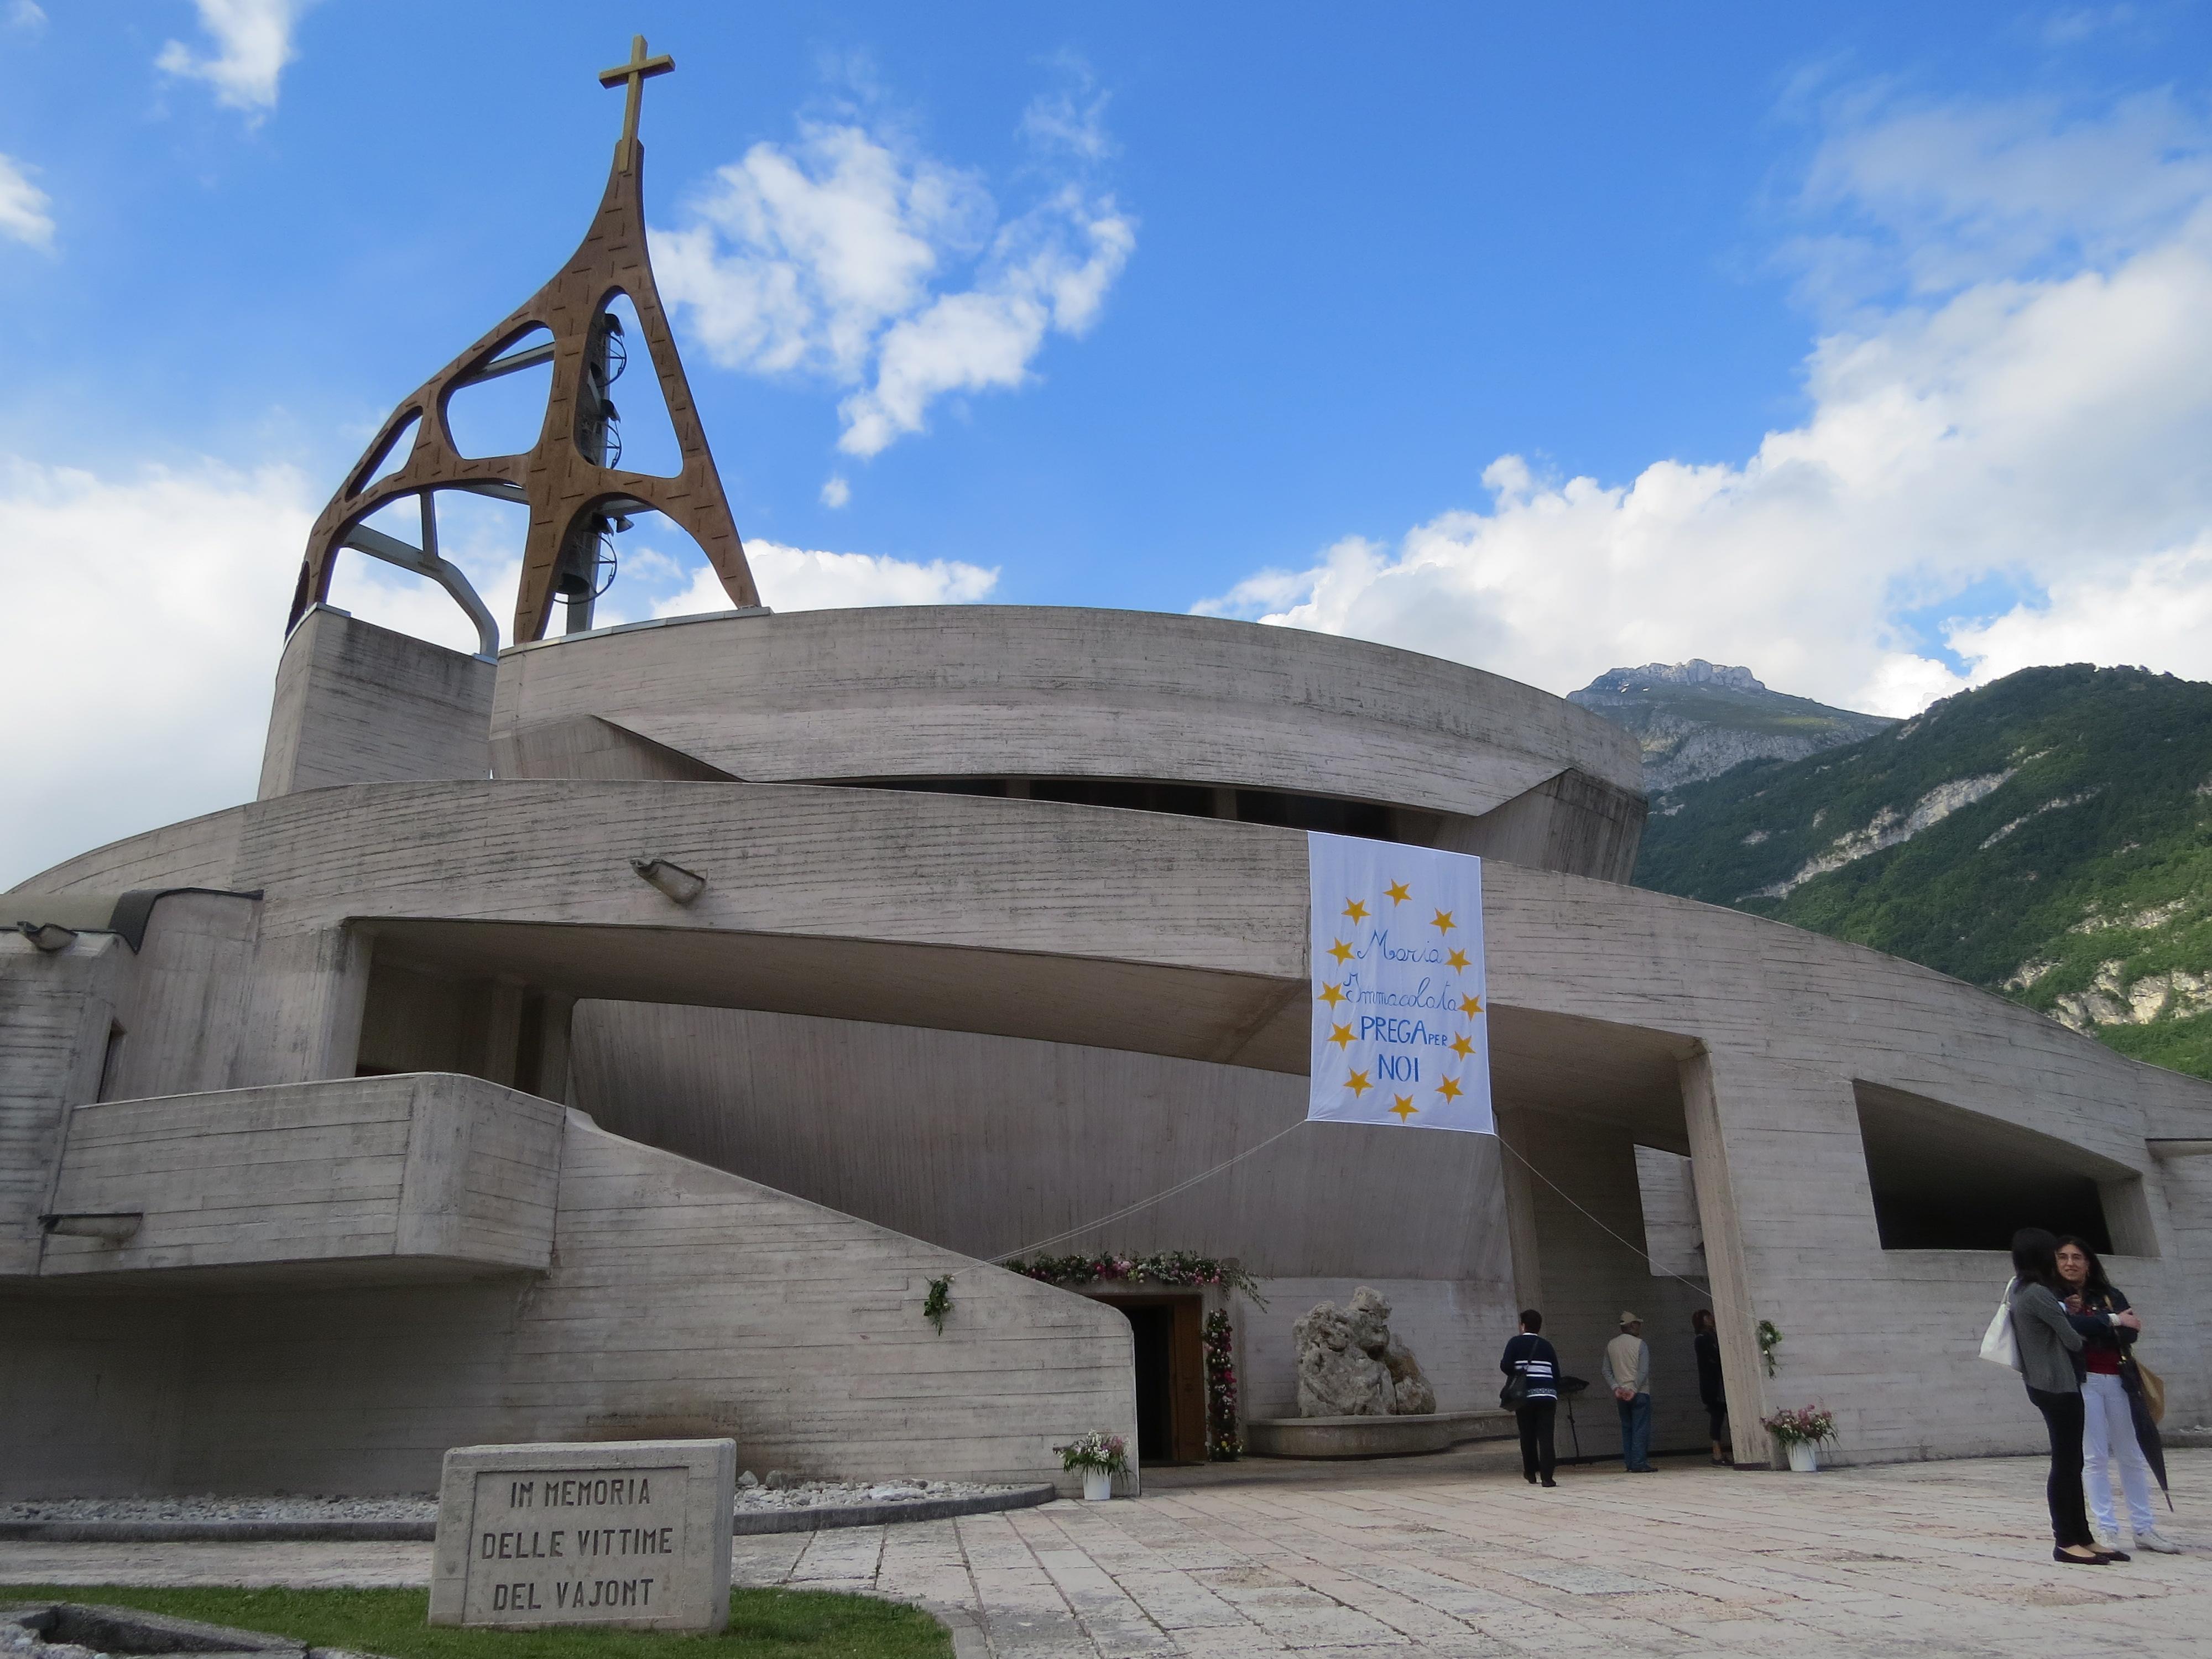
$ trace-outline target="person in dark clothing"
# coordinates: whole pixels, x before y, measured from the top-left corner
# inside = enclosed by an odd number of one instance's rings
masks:
[[[1733,1467],[1731,1439],[1722,1364],[1714,1316],[1710,1310],[1700,1309],[1692,1313],[1693,1342],[1700,1398],[1708,1413],[1711,1462],[1715,1466]]]
[[[2007,1299],[2027,1395],[2045,1419],[2051,1451],[2045,1493],[2054,1535],[2053,1559],[2061,1564],[2103,1565],[2130,1559],[2126,1553],[2099,1548],[2089,1525],[2082,1481],[2085,1415],[2081,1354],[2087,1333],[2140,1329],[2140,1320],[2131,1312],[2069,1314],[2061,1298],[2069,1291],[2057,1267],[2057,1238],[2046,1230],[2032,1228],[2017,1231],[2011,1244],[2015,1278]]]
[[[1506,1344],[1499,1364],[1510,1389],[1519,1378],[1522,1393],[1515,1408],[1526,1481],[1548,1488],[1556,1486],[1554,1423],[1558,1401],[1558,1358],[1553,1346],[1540,1334],[1543,1322],[1541,1313],[1533,1309],[1521,1311],[1519,1334]]]

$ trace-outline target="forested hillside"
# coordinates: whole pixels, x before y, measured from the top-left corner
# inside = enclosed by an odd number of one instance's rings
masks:
[[[1742,908],[1897,954],[2014,997],[2140,1058],[2212,1078],[2212,685],[2136,670],[2070,666],[2028,670],[1942,702],[1891,732],[1790,763],[1756,762],[1655,797],[1636,879],[1648,887]]]

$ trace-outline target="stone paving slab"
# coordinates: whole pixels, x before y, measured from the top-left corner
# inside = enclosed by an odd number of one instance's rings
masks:
[[[2090,1571],[2050,1562],[2038,1461],[2006,1459],[1827,1472],[1810,1477],[1672,1467],[1656,1478],[1576,1468],[1549,1492],[1486,1469],[1395,1480],[1386,1468],[1358,1480],[1176,1486],[1139,1500],[1042,1508],[900,1526],[734,1540],[733,1583],[854,1590],[927,1606],[955,1627],[961,1659],[1513,1659],[1524,1656],[1778,1656],[1779,1659],[2055,1659],[2212,1653],[2212,1449],[2172,1454],[2178,1510],[2165,1528],[2189,1553]],[[429,1547],[409,1544],[0,1544],[0,1583],[374,1585],[427,1583]]]

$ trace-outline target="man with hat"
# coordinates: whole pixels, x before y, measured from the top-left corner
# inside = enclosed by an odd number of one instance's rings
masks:
[[[1648,1345],[1641,1339],[1642,1322],[1635,1313],[1624,1311],[1620,1317],[1620,1334],[1606,1345],[1601,1371],[1615,1398],[1620,1417],[1624,1465],[1629,1473],[1656,1472],[1649,1461],[1651,1406],[1649,1390],[1650,1355]]]

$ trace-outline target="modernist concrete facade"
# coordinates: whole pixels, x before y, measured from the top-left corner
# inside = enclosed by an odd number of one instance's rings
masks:
[[[428,1489],[445,1447],[508,1441],[731,1434],[752,1468],[1029,1479],[1057,1472],[1051,1445],[1083,1428],[1136,1429],[1139,1380],[1122,1314],[987,1264],[1173,1187],[1303,1118],[1309,1011],[1306,827],[1483,854],[1497,1138],[1309,1123],[1206,1183],[1064,1244],[1233,1256],[1261,1279],[1268,1307],[1235,1302],[1248,1415],[1291,1413],[1290,1321],[1319,1297],[1381,1287],[1449,1412],[1492,1403],[1495,1355],[1520,1304],[1542,1305],[1569,1370],[1589,1377],[1620,1309],[1641,1312],[1654,1345],[1662,1445],[1699,1442],[1687,1314],[1717,1310],[1740,1458],[1765,1460],[1762,1413],[1824,1400],[1855,1461],[2029,1449],[2041,1431],[2013,1378],[1974,1357],[2005,1273],[1991,1230],[2034,1221],[2103,1231],[2173,1386],[2172,1422],[2210,1415],[2212,1087],[2130,1061],[2014,1004],[1864,950],[1627,885],[1643,812],[1633,741],[1583,709],[1481,672],[1379,647],[1222,620],[981,606],[711,617],[584,633],[504,651],[495,668],[317,608],[289,641],[260,800],[86,854],[17,888],[0,919],[74,927],[75,941],[0,937],[0,1339],[12,1356],[0,1408],[33,1449],[3,1475],[16,1491]],[[660,859],[706,878],[688,905],[639,879],[632,861]],[[1601,1389],[1579,1418],[1585,1451],[1615,1444]],[[940,1335],[920,1315],[930,1280],[951,1278],[954,1309]],[[1769,1377],[1753,1336],[1761,1319],[1785,1334]]]

